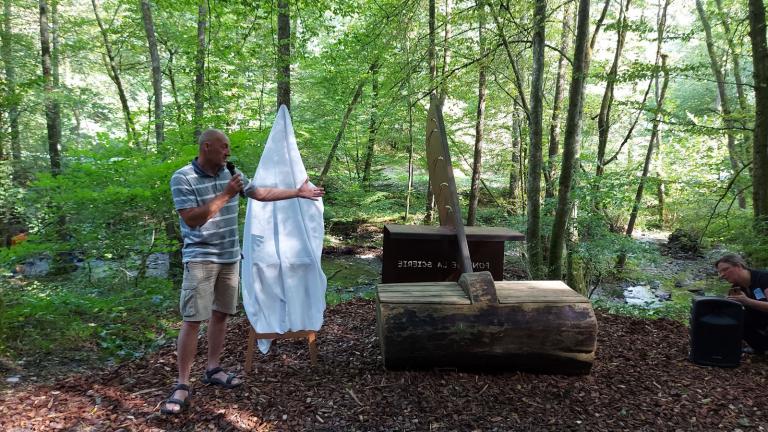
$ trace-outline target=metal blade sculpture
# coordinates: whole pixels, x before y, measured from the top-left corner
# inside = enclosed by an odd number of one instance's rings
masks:
[[[436,96],[431,96],[430,101],[430,108],[428,113],[426,129],[426,145],[430,186],[433,192],[441,226],[451,227],[455,229],[458,245],[458,257],[457,261],[463,273],[468,273],[473,271],[468,248],[464,226],[458,199],[457,192],[441,108]]]

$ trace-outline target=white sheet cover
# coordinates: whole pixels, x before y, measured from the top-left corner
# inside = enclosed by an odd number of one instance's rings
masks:
[[[321,268],[321,256],[324,232],[322,198],[316,201],[297,198],[274,202],[261,202],[249,198],[243,236],[243,257],[241,275],[243,304],[250,323],[258,333],[284,333],[288,331],[319,330],[323,322],[325,303],[326,277]],[[280,106],[277,115],[252,181],[258,187],[297,188],[308,177],[297,146],[290,116],[285,106]],[[260,352],[267,353],[271,340],[258,340]]]

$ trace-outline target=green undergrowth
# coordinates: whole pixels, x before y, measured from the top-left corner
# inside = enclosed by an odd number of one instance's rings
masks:
[[[173,310],[177,303],[178,295],[169,280],[147,278],[137,284],[100,282],[92,285],[82,278],[73,276],[67,279],[41,279],[33,280],[13,279],[0,282],[0,354],[15,360],[25,359],[42,360],[46,358],[73,356],[77,353],[94,353],[103,360],[118,361],[138,356],[176,336],[177,331],[170,326],[175,323],[177,315]]]
[[[592,300],[593,306],[597,309],[608,313],[627,316],[644,319],[657,319],[664,318],[673,320],[688,324],[690,316],[690,302],[678,301],[672,301],[666,302],[656,308],[652,308],[636,305],[631,305],[602,299]]]
[[[109,277],[102,278],[91,284],[82,274],[68,277],[29,279],[6,279],[0,282],[0,356],[14,360],[37,361],[95,357],[103,361],[120,361],[140,356],[175,338],[178,333],[177,326],[179,319],[177,309],[179,292],[168,279],[146,278],[135,285],[133,281],[109,282]],[[372,299],[379,273],[372,261],[344,256],[324,259],[324,271],[330,277],[325,301],[331,306],[357,298]]]

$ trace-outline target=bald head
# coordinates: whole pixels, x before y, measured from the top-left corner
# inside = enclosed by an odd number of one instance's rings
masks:
[[[198,145],[202,148],[205,143],[209,143],[215,140],[221,140],[229,142],[227,135],[223,132],[217,129],[211,128],[206,130],[201,133],[198,139]]]
[[[226,134],[219,130],[215,129],[206,129],[198,138],[199,147],[198,158],[198,164],[207,172],[213,175],[225,166],[230,153],[230,141]]]

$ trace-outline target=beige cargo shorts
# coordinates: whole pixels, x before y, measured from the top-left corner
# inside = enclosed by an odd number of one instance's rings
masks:
[[[208,320],[212,314],[212,309],[231,315],[236,312],[239,290],[239,262],[222,264],[205,261],[203,262],[188,262],[184,264],[184,272],[180,300],[180,312],[184,321],[201,321]]]

